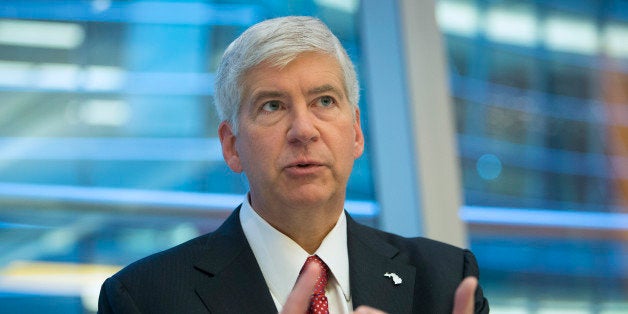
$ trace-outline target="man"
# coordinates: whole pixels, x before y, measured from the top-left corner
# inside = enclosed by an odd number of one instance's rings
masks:
[[[338,40],[321,21],[308,17],[286,17],[264,21],[249,28],[227,48],[217,72],[215,98],[220,119],[219,134],[225,161],[233,171],[246,173],[250,188],[247,197],[218,230],[132,264],[107,280],[101,289],[99,311],[103,313],[291,313],[313,312],[350,313],[356,308],[364,312],[380,313],[377,309],[391,313],[452,313],[455,304],[457,313],[488,313],[488,304],[474,278],[466,279],[456,294],[456,289],[466,276],[478,276],[478,267],[471,252],[422,238],[407,239],[356,224],[344,210],[347,182],[355,159],[362,154],[364,147],[358,104],[359,87],[353,65]]]

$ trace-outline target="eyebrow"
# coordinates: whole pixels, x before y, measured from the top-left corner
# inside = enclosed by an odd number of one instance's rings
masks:
[[[342,91],[330,84],[326,84],[319,86],[315,87],[307,91],[307,95],[316,95],[331,92],[337,95],[342,100],[344,93],[343,95]],[[254,94],[251,98],[251,102],[254,103],[258,102],[260,99],[277,98],[281,98],[287,96],[284,92],[272,90],[263,90]]]
[[[343,95],[342,91],[333,86],[329,84],[325,84],[311,89],[306,92],[310,95],[312,95],[330,92],[334,93],[341,98],[342,98]]]
[[[285,96],[285,93],[278,91],[271,90],[267,90],[265,91],[263,90],[253,94],[251,98],[251,103],[256,103],[261,99],[276,98],[280,98]]]

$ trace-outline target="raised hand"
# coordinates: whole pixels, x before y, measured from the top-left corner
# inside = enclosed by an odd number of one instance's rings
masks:
[[[321,266],[317,263],[310,263],[305,268],[299,277],[280,313],[283,314],[301,314],[306,313],[309,305],[310,297],[314,290],[318,276],[321,271]]]
[[[453,314],[472,314],[474,311],[474,298],[476,289],[478,285],[478,280],[474,277],[466,277],[461,283],[456,290],[454,301],[454,305]]]
[[[284,305],[280,314],[302,314],[306,312],[309,305],[310,297],[314,290],[318,276],[321,271],[320,266],[316,263],[310,263],[303,271]],[[456,291],[454,299],[454,308],[452,314],[472,314],[474,311],[474,301],[475,291],[478,285],[478,280],[474,277],[467,277],[461,282]],[[385,314],[385,312],[366,306],[360,306],[352,313],[357,314]]]

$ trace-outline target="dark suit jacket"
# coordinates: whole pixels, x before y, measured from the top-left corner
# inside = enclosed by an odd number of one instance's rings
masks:
[[[155,254],[131,264],[104,282],[101,288],[98,313],[278,313],[262,274],[241,227],[238,207],[218,230],[162,252]],[[350,280],[353,306],[368,305],[392,313],[451,313],[455,289],[465,276],[478,276],[478,267],[472,252],[423,238],[404,238],[361,225],[349,217],[347,222]],[[482,289],[477,290],[475,304],[476,313],[488,313],[488,303],[482,293]],[[386,272],[396,273],[403,281],[400,285],[394,285],[391,279],[384,276]]]

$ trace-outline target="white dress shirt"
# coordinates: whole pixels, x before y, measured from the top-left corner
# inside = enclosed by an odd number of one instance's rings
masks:
[[[241,207],[240,214],[240,219],[243,230],[259,265],[276,307],[280,311],[285,303],[309,254],[290,238],[274,228],[253,210],[247,196]],[[321,245],[314,254],[319,256],[328,266],[331,272],[326,289],[326,295],[328,299],[330,314],[352,313],[352,305],[349,282],[349,268],[347,244],[347,227],[345,215],[343,211],[334,227],[324,239]]]

